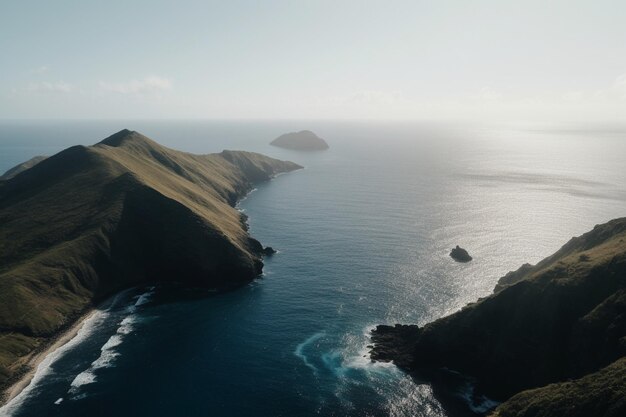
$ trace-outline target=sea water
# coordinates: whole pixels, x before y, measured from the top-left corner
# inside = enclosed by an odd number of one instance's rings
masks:
[[[73,341],[46,359],[29,387],[0,412],[12,416],[289,416],[446,416],[446,412],[427,384],[418,384],[390,364],[372,363],[368,357],[369,331],[377,324],[410,323],[425,324],[490,293],[499,277],[527,262],[535,263],[558,249],[571,237],[588,231],[595,225],[626,214],[626,128],[552,128],[411,123],[299,122],[98,121],[94,122],[0,122],[0,172],[39,153],[50,155],[72,144],[92,144],[123,128],[136,130],[169,147],[197,153],[219,152],[223,149],[251,150],[299,163],[306,168],[260,184],[239,206],[249,217],[251,235],[280,252],[266,260],[263,277],[239,289],[220,294],[146,287],[127,290],[96,312]],[[271,147],[267,144],[281,133],[310,128],[330,143],[329,151],[305,153]],[[475,258],[468,264],[455,263],[447,254],[458,243]]]

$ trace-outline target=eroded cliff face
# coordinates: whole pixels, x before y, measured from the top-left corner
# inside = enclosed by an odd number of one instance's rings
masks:
[[[393,361],[412,374],[428,376],[443,368],[453,369],[475,379],[479,391],[499,400],[505,400],[521,391],[594,374],[607,366],[624,367],[624,362],[618,360],[626,355],[626,217],[597,226],[591,231],[570,241],[559,251],[535,266],[525,266],[500,281],[495,294],[450,315],[420,328],[416,326],[380,326],[373,332],[374,348],[371,355],[374,360]],[[604,374],[606,389],[617,389],[625,395],[623,382]],[[574,405],[578,399],[574,396],[568,399]]]
[[[250,281],[262,271],[262,245],[248,235],[244,219],[233,206],[257,182],[269,179],[276,174],[302,168],[296,164],[249,152],[231,151],[208,155],[195,155],[168,149],[136,132],[124,130],[91,147],[78,146],[67,149],[0,183],[0,383],[7,380],[19,367],[19,361],[95,302],[121,289],[146,282],[174,282],[197,287],[226,288]]]

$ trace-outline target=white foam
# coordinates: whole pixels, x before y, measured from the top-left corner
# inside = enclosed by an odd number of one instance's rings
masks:
[[[68,394],[73,395],[72,399],[76,399],[76,395],[82,386],[97,382],[95,371],[99,369],[111,367],[115,365],[115,361],[121,354],[114,349],[123,343],[123,336],[130,333],[133,329],[132,324],[136,322],[135,315],[129,315],[122,320],[115,334],[111,336],[101,348],[101,354],[96,360],[91,363],[90,367],[78,375],[71,384]]]
[[[128,306],[126,310],[126,311],[130,313],[134,313],[137,309],[139,307],[150,302],[155,291],[154,291],[156,287],[153,286],[148,289],[149,290],[133,298],[136,299],[136,300],[134,304]]]
[[[53,403],[56,405],[62,404],[60,403],[63,401],[63,397],[62,397],[58,399]]]
[[[52,365],[74,347],[82,342],[94,333],[98,327],[110,314],[106,311],[94,311],[83,323],[75,337],[45,357],[43,361],[39,364],[32,379],[27,387],[0,409],[0,416],[5,417],[11,416],[31,394],[33,390],[42,379],[53,372]]]
[[[117,333],[120,334],[125,335],[131,333],[134,329],[134,325],[137,321],[137,317],[134,315],[129,315],[122,320],[119,327],[118,326]]]
[[[479,396],[475,396],[475,388],[472,383],[468,382],[465,387],[461,390],[460,395],[472,411],[479,414],[483,414],[499,405],[500,403],[490,399],[483,395]]]
[[[82,386],[97,382],[95,371],[99,369],[111,367],[115,365],[115,361],[121,355],[115,348],[122,344],[125,336],[129,334],[134,330],[134,324],[137,324],[138,318],[133,312],[140,306],[149,302],[154,293],[155,287],[151,287],[144,293],[137,297],[137,301],[126,310],[132,313],[122,319],[118,326],[115,334],[111,336],[101,348],[100,356],[84,371],[75,377],[67,393],[72,395],[72,399],[76,399],[84,397],[84,395],[76,395]]]
[[[102,346],[101,351],[105,352],[106,351],[110,350],[119,345],[122,343],[122,339],[121,335],[115,335],[111,336],[107,342]]]
[[[307,356],[304,352],[304,349],[309,345],[313,343],[321,338],[325,336],[325,331],[320,332],[316,333],[311,336],[297,346],[294,353],[297,357],[301,358],[306,366],[313,370],[314,374],[318,375],[317,374],[317,369],[314,364],[309,361]]]
[[[240,199],[238,201],[236,205],[236,207],[240,212],[244,212],[246,210],[240,209],[239,205],[249,197],[249,195],[258,190],[258,188],[253,188],[245,195]]]
[[[70,386],[69,394],[74,394],[81,387],[95,382],[96,378],[94,373],[89,369],[82,372],[75,377]]]
[[[116,358],[120,356],[120,354],[114,351],[110,348],[102,351],[100,356],[92,363],[90,369],[95,370],[109,367],[113,366]]]
[[[153,294],[152,290],[139,296],[138,300],[135,302],[134,306],[137,307],[145,304],[149,302],[150,301]]]
[[[120,354],[113,349],[122,343],[122,339],[121,335],[115,334],[109,338],[105,344],[101,348],[101,354],[96,360],[92,362],[89,368],[77,375],[71,384],[68,393],[72,395],[77,393],[82,386],[96,382],[96,376],[95,371],[98,369],[105,368],[113,366],[115,360]]]
[[[367,378],[372,379],[391,376],[397,377],[402,375],[401,371],[392,363],[388,362],[375,362],[371,360],[369,349],[368,347],[371,343],[371,332],[375,327],[375,325],[369,325],[364,328],[361,334],[347,333],[343,338],[343,348],[335,349],[325,353],[321,357],[324,364],[327,369],[332,372],[334,376],[343,381],[342,384],[348,384],[356,382],[359,378],[351,372],[358,372],[363,373]],[[337,393],[337,397],[341,400],[341,388]]]

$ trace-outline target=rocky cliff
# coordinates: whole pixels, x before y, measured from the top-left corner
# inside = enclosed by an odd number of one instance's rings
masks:
[[[551,416],[572,415],[616,416],[626,412],[626,401],[615,403],[610,398],[626,398],[626,385],[623,378],[626,364],[622,358],[626,355],[626,217],[597,226],[591,231],[570,241],[557,252],[535,266],[527,265],[501,279],[494,294],[455,313],[424,326],[379,326],[373,333],[374,346],[372,359],[393,362],[417,377],[431,379],[444,370],[458,372],[475,381],[477,391],[504,403],[494,412],[500,416]],[[590,411],[586,404],[596,403],[594,414],[574,413],[574,409]],[[585,386],[592,387],[585,395],[580,395]],[[534,394],[522,393],[526,390],[538,389]],[[572,409],[561,414],[567,407]]]

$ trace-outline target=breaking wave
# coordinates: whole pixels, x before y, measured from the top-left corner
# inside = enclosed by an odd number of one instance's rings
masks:
[[[133,332],[139,319],[135,313],[139,307],[149,302],[154,294],[155,287],[151,287],[148,291],[138,296],[134,304],[130,305],[127,310],[130,314],[120,321],[115,334],[111,336],[101,348],[100,356],[84,371],[77,375],[72,382],[68,391],[71,399],[77,399],[82,397],[76,395],[80,393],[82,387],[93,383],[97,381],[96,371],[103,368],[114,367],[117,359],[121,354],[117,349],[123,342],[125,336]]]

